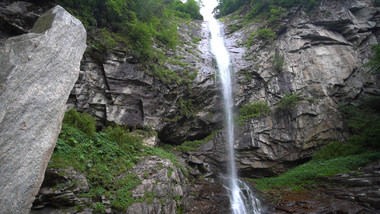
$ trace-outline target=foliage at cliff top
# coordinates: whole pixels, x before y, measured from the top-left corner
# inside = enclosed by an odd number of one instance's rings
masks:
[[[53,155],[49,163],[49,167],[56,168],[63,168],[72,167],[77,171],[86,175],[90,188],[89,192],[80,196],[84,197],[93,198],[95,202],[99,197],[104,196],[111,202],[111,205],[98,203],[94,204],[94,209],[98,211],[104,210],[107,205],[123,211],[130,205],[137,201],[144,201],[144,197],[135,199],[132,195],[131,191],[141,182],[135,174],[128,172],[142,157],[152,155],[171,160],[174,165],[184,170],[184,168],[179,165],[175,155],[160,148],[154,148],[144,147],[141,143],[141,139],[133,136],[129,131],[118,125],[108,127],[99,132],[94,132],[95,128],[94,118],[87,114],[79,113],[74,110],[71,110],[66,113],[61,132],[58,139]]]
[[[136,58],[143,60],[148,59],[153,57],[153,43],[170,48],[174,48],[177,44],[177,26],[174,20],[179,18],[188,19],[197,19],[202,20],[203,18],[199,11],[199,4],[194,0],[188,0],[185,4],[179,0],[59,0],[56,2],[64,7],[82,21],[87,29],[92,28],[104,29],[102,35],[101,41],[105,40],[109,42],[98,44],[94,43],[93,48],[103,48],[105,49],[112,48],[116,41],[125,43],[128,49],[132,51]]]
[[[218,12],[218,16],[222,16],[227,15],[236,11],[244,6],[249,8],[249,17],[252,18],[257,15],[270,12],[273,13],[277,11],[281,11],[281,8],[289,8],[295,6],[303,6],[307,8],[311,8],[318,3],[319,0],[219,0],[219,3],[215,10]]]

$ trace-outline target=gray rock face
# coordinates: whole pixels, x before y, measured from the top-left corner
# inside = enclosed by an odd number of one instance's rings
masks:
[[[128,207],[126,213],[131,214],[138,214],[142,213],[151,214],[159,214],[161,213],[174,214],[178,213],[177,210],[182,204],[182,199],[185,194],[187,180],[179,168],[175,166],[170,160],[164,159],[154,156],[150,157],[147,157],[135,166],[131,172],[134,173],[138,176],[141,182],[132,192],[132,196],[137,199],[145,197],[146,199],[142,202],[135,203]]]
[[[0,198],[0,213],[25,213],[29,212],[32,202],[41,185],[46,167],[56,142],[57,137],[60,131],[61,123],[66,107],[66,102],[70,92],[78,76],[80,61],[86,46],[86,32],[81,22],[69,14],[61,7],[57,6],[49,11],[39,18],[30,33],[8,39],[0,51],[0,65],[2,69],[0,75],[0,163],[0,187],[1,191]]]
[[[92,203],[91,199],[78,196],[81,194],[89,192],[89,187],[88,182],[85,175],[75,171],[73,168],[65,169],[59,169],[47,168],[45,174],[44,181],[34,202],[31,213],[34,214],[40,213],[44,213],[52,207],[56,208],[60,208],[67,211],[75,206],[78,206]],[[58,209],[54,211],[58,211]]]

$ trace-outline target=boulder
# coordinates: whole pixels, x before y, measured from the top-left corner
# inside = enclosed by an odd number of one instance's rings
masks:
[[[57,6],[40,16],[30,33],[8,39],[0,50],[0,65],[2,69],[0,75],[0,163],[0,213],[28,213],[43,180],[46,167],[55,146],[66,107],[66,102],[75,82],[78,77],[80,62],[86,47],[86,32],[81,22],[72,16],[61,7]]]

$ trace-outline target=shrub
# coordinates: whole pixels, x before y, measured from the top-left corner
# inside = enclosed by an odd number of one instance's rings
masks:
[[[348,126],[352,134],[353,135],[349,138],[349,142],[356,145],[360,145],[366,148],[371,149],[380,150],[380,117],[376,111],[378,107],[372,105],[377,102],[377,99],[372,99],[376,102],[371,104],[371,101],[368,101],[368,99],[365,99],[361,106],[366,105],[365,108],[361,108],[353,106],[345,106],[341,108],[342,113],[343,111],[344,116],[348,122]]]
[[[74,109],[69,109],[65,114],[63,121],[63,123],[70,126],[78,129],[90,136],[92,136],[95,134],[96,128],[95,126],[96,122],[94,118],[90,115],[87,113],[80,113],[78,112]]]
[[[372,57],[369,61],[369,62],[364,65],[367,67],[369,67],[371,72],[376,73],[380,73],[380,44],[379,44],[371,46],[373,51],[374,51],[374,55]]]
[[[274,38],[275,40],[275,35],[273,31],[271,29],[265,28],[266,29],[261,29],[256,32],[259,39],[263,40],[264,42],[269,43],[273,42]]]
[[[109,126],[102,131],[106,134],[107,138],[113,141],[118,143],[119,146],[125,149],[130,150],[136,150],[141,149],[142,145],[139,139],[129,134],[129,131],[125,130],[124,128],[117,124],[113,125],[115,126]]]
[[[273,60],[273,64],[274,70],[278,72],[282,71],[284,61],[284,57],[280,55],[281,54],[277,51],[276,50]]]
[[[302,100],[304,100],[300,97],[301,95],[301,93],[297,93],[293,94],[289,93],[286,93],[284,97],[278,102],[277,107],[279,109],[287,111],[290,111],[294,109],[296,105],[297,104]]]
[[[259,117],[268,114],[270,111],[271,110],[267,102],[258,101],[258,102],[249,103],[244,105],[244,106],[239,109],[240,117],[241,119],[245,120],[251,117]]]
[[[96,204],[95,202],[94,209],[95,213],[105,213],[106,206],[102,203],[101,202],[97,202]]]

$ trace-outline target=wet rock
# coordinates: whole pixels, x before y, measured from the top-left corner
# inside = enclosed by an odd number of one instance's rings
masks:
[[[219,182],[215,180],[208,181],[201,179],[197,179],[194,183],[189,190],[189,196],[184,199],[184,213],[194,214],[201,213],[207,214],[230,213],[230,205],[229,198],[223,186]]]
[[[8,39],[0,51],[0,64],[3,69],[0,75],[0,82],[2,86],[0,90],[0,133],[1,137],[0,144],[0,158],[1,162],[0,171],[0,186],[2,190],[0,196],[0,213],[24,213],[28,212],[43,180],[45,169],[52,153],[60,130],[68,96],[78,76],[80,61],[86,46],[86,32],[81,22],[69,14],[62,7],[56,6],[39,18],[30,33]]]

